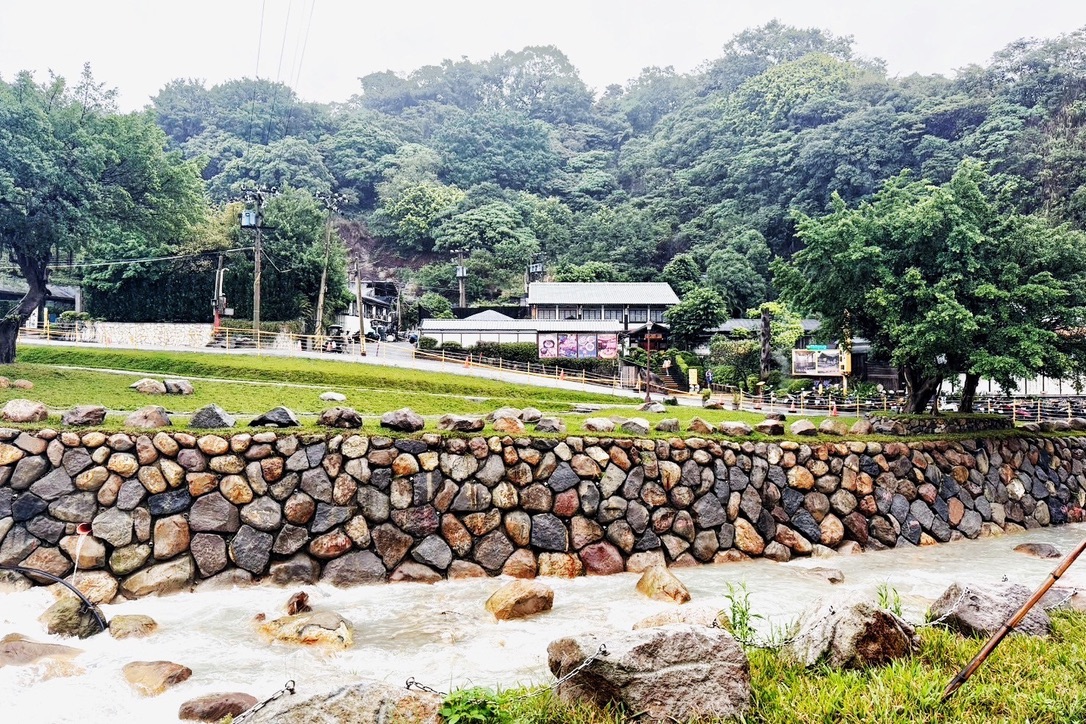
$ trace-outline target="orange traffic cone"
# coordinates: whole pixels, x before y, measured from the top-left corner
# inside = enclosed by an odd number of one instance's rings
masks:
[[[831,401],[831,405],[830,416],[835,417],[839,415],[837,407],[835,401]]]
[[[796,413],[797,411],[795,400],[793,399],[791,402],[789,410],[790,413]]]
[[[565,380],[566,378],[566,374],[564,369],[560,371],[559,378],[561,380]]]
[[[470,368],[471,366],[471,355],[468,355],[466,358],[463,366],[466,368]]]

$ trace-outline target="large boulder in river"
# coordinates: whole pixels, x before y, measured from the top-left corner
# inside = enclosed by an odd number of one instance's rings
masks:
[[[395,723],[428,724],[440,724],[444,722],[439,713],[443,698],[435,694],[407,689],[401,685],[374,681],[364,681],[305,698],[298,695],[280,697],[246,719],[246,724],[391,724]]]
[[[645,570],[636,585],[637,590],[644,595],[652,599],[682,604],[690,601],[691,597],[689,592],[685,585],[680,581],[663,565],[656,565]]]
[[[409,408],[405,407],[398,410],[387,412],[382,415],[380,423],[381,427],[403,432],[416,432],[422,430],[425,426],[425,422],[421,415],[418,414]]]
[[[125,678],[132,687],[139,693],[145,696],[156,696],[170,687],[185,681],[191,677],[192,673],[191,669],[182,665],[167,661],[136,661],[125,665],[122,670]]]
[[[929,620],[939,620],[943,625],[965,635],[988,637],[996,633],[1003,625],[1025,602],[1032,593],[1026,587],[1015,584],[1003,584],[992,586],[954,583],[931,605],[928,616]],[[1040,606],[1034,606],[1014,629],[1016,633],[1038,636],[1047,636],[1051,631],[1051,620]]]
[[[70,659],[83,652],[79,649],[57,644],[34,641],[19,634],[11,633],[0,639],[0,667],[29,665],[45,659]]]
[[[87,638],[101,632],[102,628],[96,615],[74,596],[68,596],[58,600],[52,605],[40,616],[39,620],[50,634],[69,637]]]
[[[260,631],[271,639],[287,643],[322,646],[335,649],[347,649],[353,644],[353,626],[350,621],[332,611],[312,611],[289,616],[281,617],[261,624]]]
[[[228,716],[235,717],[248,710],[258,703],[257,698],[245,693],[232,692],[228,693],[214,693],[191,699],[181,704],[178,714],[180,720],[208,722],[218,722]]]
[[[553,606],[554,592],[550,587],[538,581],[518,579],[497,590],[485,603],[485,608],[499,620],[522,618],[550,610]]]
[[[689,721],[694,718],[731,718],[743,714],[749,706],[751,694],[749,665],[743,650],[731,635],[721,629],[685,624],[678,624],[626,632],[612,631],[584,634],[553,641],[548,647],[548,662],[551,672],[559,678],[569,674],[605,645],[606,653],[590,662],[584,670],[559,686],[558,697],[568,703],[585,703],[599,707],[621,705],[626,711],[641,713],[644,721],[655,722]]]
[[[861,668],[885,664],[908,655],[919,647],[920,642],[912,626],[894,614],[868,601],[847,595],[821,601],[801,617],[796,635],[782,648],[782,654],[786,659],[805,666],[823,664],[836,668]]]
[[[1013,551],[1038,558],[1047,559],[1052,559],[1061,558],[1063,554],[1053,545],[1045,543],[1025,543],[1017,545]]]

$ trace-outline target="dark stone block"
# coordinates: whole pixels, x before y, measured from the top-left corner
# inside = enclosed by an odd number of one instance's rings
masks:
[[[714,495],[705,495],[695,501],[692,507],[697,525],[702,530],[714,528],[726,522],[727,518],[726,512],[721,503]]]
[[[29,520],[39,515],[48,509],[48,503],[43,499],[32,493],[23,493],[14,499],[10,507],[10,513],[15,522],[21,522]]]
[[[315,514],[309,526],[311,533],[316,534],[323,533],[345,522],[351,518],[354,512],[354,508],[346,506],[335,506],[321,502],[317,504]]]
[[[791,517],[791,526],[806,538],[813,543],[821,543],[821,529],[819,523],[815,521],[814,517],[805,509],[798,509]]]
[[[738,467],[734,467],[729,470],[729,487],[732,492],[738,492],[745,491],[749,485],[750,481],[749,476],[742,470]]]
[[[230,557],[238,567],[242,568],[256,575],[261,575],[267,567],[274,541],[274,537],[269,533],[259,531],[245,524],[229,543],[229,551]]]
[[[646,530],[638,539],[634,546],[634,551],[645,551],[657,549],[661,547],[661,539],[651,530]]]
[[[193,502],[187,487],[174,490],[150,496],[147,501],[149,512],[155,516],[166,516],[176,514],[187,510]]]
[[[372,471],[369,483],[378,489],[383,491],[388,490],[392,479],[392,472],[390,468],[377,468]]]
[[[563,492],[580,484],[580,479],[572,469],[568,463],[562,462],[557,467],[548,480],[548,484],[554,492]]]
[[[55,545],[59,542],[65,531],[65,527],[64,523],[53,519],[46,515],[40,515],[27,522],[25,529],[38,538]]]
[[[559,552],[566,552],[569,548],[569,536],[568,531],[560,519],[550,513],[533,516],[530,541],[532,546],[539,550]]]
[[[439,520],[438,513],[431,504],[417,507],[392,511],[391,516],[394,523],[405,532],[413,536],[422,537],[432,534],[439,529]],[[318,505],[318,515],[321,510]]]
[[[420,440],[408,439],[401,439],[394,442],[395,447],[402,452],[414,455],[427,451],[428,447],[426,443]]]
[[[891,503],[889,512],[900,524],[904,524],[910,512],[910,503],[903,495],[898,494],[894,495]]]
[[[189,513],[189,528],[194,531],[232,533],[237,531],[240,526],[240,521],[238,509],[218,492],[213,492],[198,498],[193,504]]]

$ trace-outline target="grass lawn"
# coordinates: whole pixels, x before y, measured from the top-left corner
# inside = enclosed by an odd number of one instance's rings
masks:
[[[1086,614],[1075,612],[1053,612],[1053,634],[1049,639],[1014,635],[1005,640],[984,665],[945,705],[939,702],[944,686],[982,647],[983,639],[965,638],[937,627],[920,629],[921,649],[917,654],[886,667],[857,671],[838,671],[822,667],[809,670],[786,663],[772,650],[749,649],[753,695],[752,708],[739,724],[916,724],[930,722],[953,724],[1081,724],[1086,718]],[[617,713],[601,713],[564,705],[547,693],[525,701],[514,701],[524,690],[510,690],[498,696],[499,710],[510,718],[493,720],[524,724],[619,724],[630,720]],[[717,720],[703,719],[695,724],[709,724]]]
[[[457,375],[369,365],[335,360],[193,353],[172,353],[24,346],[19,352],[17,363],[0,372],[11,379],[24,378],[34,382],[34,390],[0,389],[0,402],[19,397],[32,398],[60,411],[77,404],[100,404],[111,410],[130,411],[154,402],[178,413],[189,413],[213,402],[236,415],[256,415],[282,404],[302,414],[318,412],[335,404],[319,400],[320,393],[331,390],[346,395],[346,404],[369,416],[406,406],[426,416],[447,413],[485,413],[502,406],[534,406],[546,412],[567,412],[574,403],[620,404],[628,401],[614,396],[515,384]],[[134,381],[144,377],[182,377],[194,381],[194,396],[145,396],[127,387]]]

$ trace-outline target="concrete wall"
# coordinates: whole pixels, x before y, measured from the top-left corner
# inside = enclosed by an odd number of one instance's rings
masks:
[[[270,432],[198,437],[181,432],[146,435],[0,430],[0,564],[20,564],[63,576],[71,573],[79,523],[91,523],[93,532],[80,547],[80,570],[96,570],[116,581],[123,596],[181,589],[211,576],[253,577],[285,583],[325,580],[337,585],[478,575],[572,575],[640,570],[656,562],[688,566],[764,555],[779,560],[838,549],[905,547],[982,536],[1000,529],[1031,528],[1081,519],[1086,487],[1083,469],[1086,437],[898,443],[757,443],[687,437],[664,440],[569,437],[563,440],[498,437],[393,439],[376,435],[299,436]]]

